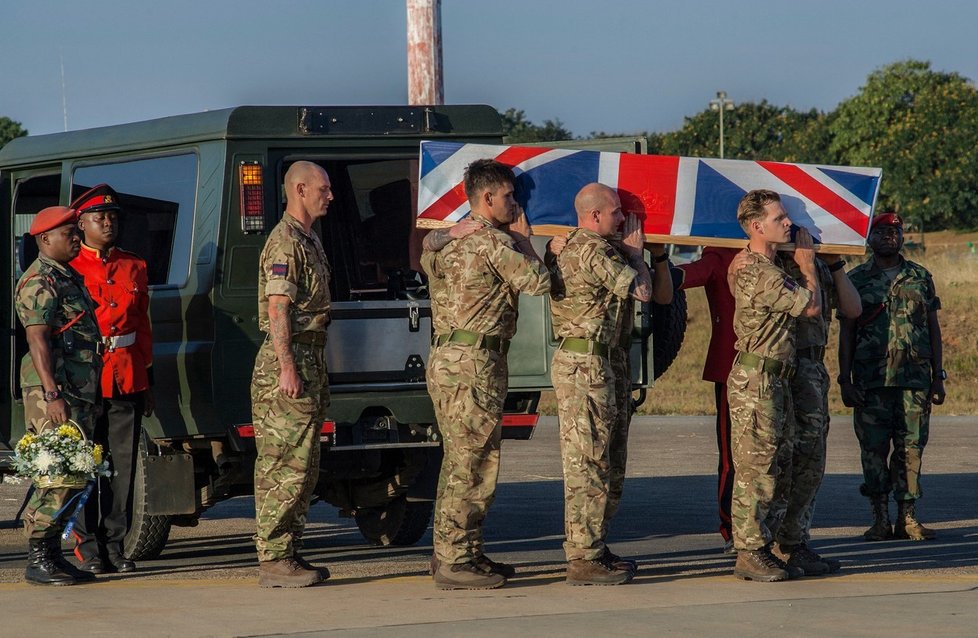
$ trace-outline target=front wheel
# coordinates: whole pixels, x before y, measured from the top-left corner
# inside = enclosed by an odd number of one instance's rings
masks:
[[[380,546],[408,546],[416,544],[425,534],[431,521],[434,503],[430,501],[408,501],[404,494],[394,498],[386,506],[357,509],[355,519],[360,532],[369,543]]]

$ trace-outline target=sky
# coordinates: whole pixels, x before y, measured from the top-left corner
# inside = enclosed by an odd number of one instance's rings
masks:
[[[829,110],[857,92],[873,69],[906,58],[929,60],[934,68],[978,79],[978,3],[973,0],[740,0],[442,0],[442,17],[445,95],[446,103],[487,103],[501,110],[518,107],[535,123],[557,118],[578,137],[596,131],[627,133],[676,130],[722,89],[736,102],[761,101],[803,109]],[[32,134],[54,133],[68,128],[73,130],[246,104],[338,105],[407,103],[405,0],[164,0],[156,3],[137,0],[0,0],[0,114],[20,122]]]

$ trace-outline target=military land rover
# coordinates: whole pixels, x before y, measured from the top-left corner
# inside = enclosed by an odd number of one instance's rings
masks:
[[[9,472],[10,450],[24,431],[18,363],[28,347],[12,308],[13,285],[33,257],[23,237],[34,214],[46,206],[65,204],[92,185],[109,182],[120,195],[124,213],[119,244],[148,261],[154,343],[156,414],[144,422],[137,460],[132,525],[124,545],[132,559],[154,558],[164,549],[171,525],[193,525],[205,509],[225,498],[252,493],[254,450],[249,393],[254,356],[263,337],[257,326],[257,262],[266,237],[283,212],[282,178],[292,162],[309,159],[323,166],[331,177],[335,198],[319,230],[331,264],[333,310],[327,352],[332,401],[329,419],[322,427],[324,462],[316,496],[353,516],[366,539],[377,544],[414,544],[429,525],[441,454],[439,433],[424,381],[431,336],[430,305],[418,262],[425,230],[415,228],[419,143],[423,138],[502,144],[498,111],[488,106],[434,106],[430,107],[242,107],[101,128],[16,139],[0,150],[0,209],[6,217],[0,228],[4,272],[0,277],[6,338],[1,339],[0,472]],[[540,392],[551,387],[549,364],[555,346],[546,298],[522,297],[518,331],[509,351],[510,388],[503,425],[504,438],[529,438],[535,426]],[[671,306],[639,308],[632,352],[635,388],[643,392],[675,356],[685,325],[685,299],[679,292]],[[643,139],[602,141],[601,150],[643,152]]]

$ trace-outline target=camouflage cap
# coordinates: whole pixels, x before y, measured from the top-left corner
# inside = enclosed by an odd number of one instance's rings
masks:
[[[34,217],[28,233],[32,236],[36,236],[64,225],[75,224],[78,218],[78,213],[75,209],[62,206],[52,206],[42,210]]]

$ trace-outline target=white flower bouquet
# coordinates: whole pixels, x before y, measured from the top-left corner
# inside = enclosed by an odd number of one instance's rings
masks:
[[[85,487],[90,479],[109,475],[108,462],[104,457],[102,446],[89,441],[76,423],[71,421],[56,427],[43,428],[39,434],[27,433],[17,442],[13,466],[19,476],[32,479],[36,486],[42,488],[65,487],[78,489]]]

